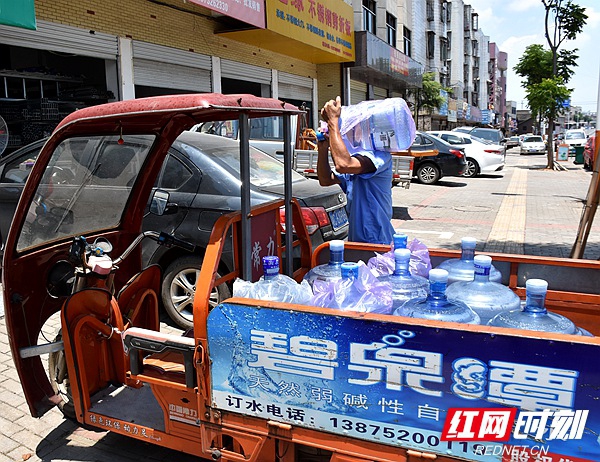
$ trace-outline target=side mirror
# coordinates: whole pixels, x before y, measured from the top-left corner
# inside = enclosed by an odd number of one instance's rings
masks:
[[[178,212],[178,205],[173,203],[169,203],[170,194],[166,191],[158,189],[153,194],[150,206],[150,213],[160,216],[174,214]]]

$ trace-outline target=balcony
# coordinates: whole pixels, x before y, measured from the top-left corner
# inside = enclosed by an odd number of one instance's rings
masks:
[[[423,65],[414,60],[374,35],[366,31],[355,31],[356,59],[354,66],[350,67],[350,78],[376,86],[397,91],[402,89],[415,88],[422,88]]]

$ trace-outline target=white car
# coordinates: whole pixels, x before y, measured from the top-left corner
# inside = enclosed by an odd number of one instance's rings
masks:
[[[572,129],[565,132],[564,138],[561,143],[569,145],[569,149],[570,153],[575,154],[575,147],[584,147],[587,141],[587,136],[586,132],[582,129]]]
[[[527,154],[546,154],[547,150],[547,146],[542,137],[538,135],[531,135],[524,138],[521,144],[520,151],[520,155]]]
[[[428,131],[428,133],[442,139],[450,144],[464,149],[467,162],[467,167],[463,176],[470,177],[485,173],[491,173],[500,171],[504,168],[505,162],[505,147],[463,132],[455,131]]]

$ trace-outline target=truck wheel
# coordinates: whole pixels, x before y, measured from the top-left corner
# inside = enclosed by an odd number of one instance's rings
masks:
[[[48,371],[51,385],[55,394],[61,398],[57,406],[66,418],[76,421],[75,411],[69,377],[68,374],[64,350],[50,353],[48,360]],[[53,342],[57,342],[62,340],[62,335],[60,331]]]
[[[420,182],[426,184],[435,184],[440,178],[440,173],[438,169],[435,165],[427,163],[420,166],[417,171],[417,176]]]
[[[202,258],[197,256],[189,256],[176,260],[168,266],[165,272],[162,284],[161,293],[163,304],[166,311],[169,316],[177,325],[186,330],[193,328],[193,301],[202,262]],[[231,292],[229,288],[226,284],[222,284],[211,291],[209,303],[212,308],[225,299],[231,297]]]
[[[475,160],[471,158],[467,158],[467,164],[466,169],[463,175],[463,176],[471,178],[476,176],[479,174],[480,168],[478,164]]]

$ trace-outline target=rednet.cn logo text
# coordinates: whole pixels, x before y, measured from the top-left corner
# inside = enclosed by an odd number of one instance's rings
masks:
[[[562,440],[581,439],[589,412],[588,410],[560,410],[520,411],[518,417],[516,408],[450,408],[448,413],[441,436],[441,441],[481,441],[500,442],[507,441],[512,437],[516,439],[522,439],[531,438],[537,441],[558,439]]]

